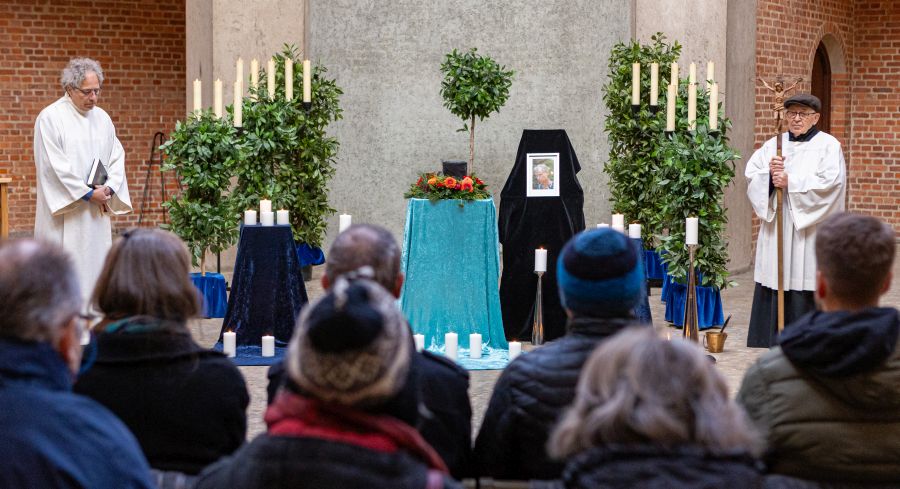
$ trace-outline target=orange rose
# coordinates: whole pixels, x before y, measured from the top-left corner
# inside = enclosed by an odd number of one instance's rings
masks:
[[[457,180],[452,177],[448,177],[443,181],[444,185],[450,188],[455,188],[457,184]]]
[[[473,192],[473,185],[471,181],[469,182],[465,182],[465,178],[463,182],[463,183],[460,184],[460,190],[464,191]]]
[[[427,182],[428,184],[432,186],[436,186],[438,182],[437,178],[435,177],[431,177]]]
[[[461,184],[465,185],[467,184],[470,186],[474,183],[472,179],[468,176],[466,176],[461,180]]]

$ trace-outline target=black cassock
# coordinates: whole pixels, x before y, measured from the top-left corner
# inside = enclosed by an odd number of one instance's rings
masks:
[[[548,250],[547,271],[543,276],[543,300],[544,338],[548,341],[565,334],[566,315],[560,303],[556,277],[556,260],[564,244],[573,236],[585,228],[583,191],[576,174],[582,169],[565,130],[524,130],[517,153],[515,164],[502,190],[499,213],[499,239],[502,246],[503,268],[500,287],[500,297],[504,329],[508,340],[530,341],[531,336],[537,279],[534,269],[535,249],[543,247]],[[554,169],[558,173],[560,197],[526,197],[527,153],[559,153],[559,167]]]

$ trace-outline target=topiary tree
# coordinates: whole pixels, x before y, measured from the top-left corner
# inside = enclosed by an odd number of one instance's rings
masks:
[[[483,120],[494,112],[498,112],[508,99],[514,71],[506,69],[489,57],[477,55],[477,48],[472,48],[468,52],[460,53],[455,49],[445,56],[445,60],[441,65],[441,70],[444,76],[441,87],[441,93],[445,106],[450,112],[463,120],[463,126],[459,131],[470,131],[470,155],[467,174],[471,174],[474,170],[475,126],[475,117]]]
[[[207,252],[219,253],[236,242],[240,213],[227,193],[234,170],[242,161],[242,145],[237,131],[228,118],[218,119],[209,109],[197,116],[178,122],[168,141],[160,147],[165,156],[163,170],[175,172],[183,188],[182,192],[162,204],[169,211],[170,223],[161,227],[171,230],[185,241],[191,253],[194,265],[199,265],[201,273],[205,275],[205,257]]]
[[[637,42],[617,43],[612,49],[608,64],[609,72],[608,81],[603,87],[603,99],[608,111],[603,127],[609,139],[609,159],[603,168],[609,177],[610,199],[614,212],[624,214],[629,221],[636,221],[642,224],[646,245],[651,248],[655,247],[655,240],[662,232],[660,206],[668,190],[654,185],[658,170],[660,143],[658,136],[665,128],[665,89],[671,76],[671,63],[677,60],[681,51],[679,42],[667,43],[662,32],[651,36],[651,43],[642,45]],[[653,113],[649,109],[650,76],[650,65],[653,61],[659,64],[659,112]],[[641,103],[639,112],[634,113],[631,105],[632,63],[641,63]]]
[[[336,139],[327,135],[327,125],[343,117],[338,101],[342,92],[333,79],[326,78],[327,69],[320,65],[314,66],[311,81],[312,105],[308,111],[303,107],[302,96],[295,96],[291,102],[284,99],[284,59],[289,56],[296,66],[302,66],[296,48],[285,44],[283,51],[276,56],[276,97],[269,99],[266,85],[262,82],[257,89],[257,101],[245,97],[243,108],[243,138],[246,156],[236,168],[237,182],[235,194],[241,208],[254,208],[262,197],[272,198],[274,207],[289,209],[294,240],[316,247],[321,246],[326,228],[326,218],[334,212],[327,201],[328,183],[335,171],[334,166],[339,144]],[[302,76],[295,69],[294,94],[302,94]],[[258,79],[265,80],[266,74],[263,68]]]

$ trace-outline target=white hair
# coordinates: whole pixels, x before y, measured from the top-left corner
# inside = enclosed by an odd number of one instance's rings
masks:
[[[534,173],[542,173],[549,174],[550,170],[548,166],[548,165],[542,163],[540,164],[534,165],[533,170]]]
[[[80,88],[87,74],[92,72],[97,75],[99,83],[102,84],[104,80],[103,72],[98,62],[89,58],[73,58],[63,70],[61,76],[61,84],[64,90],[70,87]]]

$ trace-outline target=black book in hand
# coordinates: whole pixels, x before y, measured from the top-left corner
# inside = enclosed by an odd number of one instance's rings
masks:
[[[92,163],[91,167],[86,183],[90,188],[95,188],[98,186],[104,185],[108,179],[108,174],[101,160],[97,158],[95,158]]]

